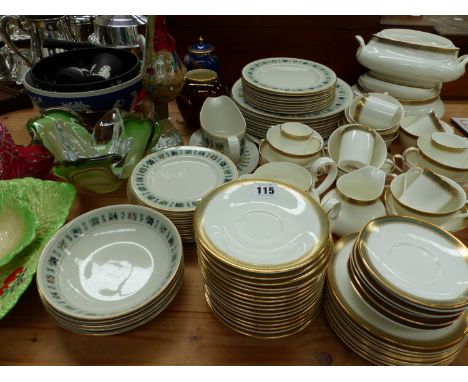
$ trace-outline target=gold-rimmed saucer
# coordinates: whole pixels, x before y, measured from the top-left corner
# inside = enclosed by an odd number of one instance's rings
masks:
[[[324,306],[324,312],[333,330],[349,347],[372,363],[388,365],[442,365],[451,363],[457,356],[466,342],[468,329],[466,317],[461,317],[449,327],[430,330],[418,329],[399,324],[383,314],[378,314],[358,292],[353,288],[349,268],[349,263],[358,234],[353,234],[343,238],[335,244],[335,250],[328,271],[326,294]]]
[[[196,211],[194,216],[198,259],[204,283],[206,299],[213,313],[230,328],[244,334],[264,338],[274,338],[289,335],[303,329],[316,315],[320,309],[325,278],[325,273],[333,247],[333,243],[326,220],[322,219],[323,209],[317,209],[316,202],[306,194],[283,183],[267,183],[278,192],[274,202],[261,202],[258,206],[266,212],[258,214],[257,202],[254,191],[258,191],[256,187],[264,181],[260,180],[241,180],[222,186],[205,196]],[[252,232],[255,225],[248,223],[248,230],[226,227],[237,221],[242,225],[251,216],[251,211],[255,211],[256,217],[274,216],[274,221],[257,228],[259,234],[268,237],[273,232],[273,241],[266,240],[251,249],[249,253],[237,252],[237,246],[244,248],[256,234]],[[296,229],[289,225],[289,211],[284,209],[286,216],[276,215],[274,211],[288,200],[295,200],[304,207],[303,213],[293,215],[301,221],[305,214],[311,214],[307,224]],[[244,211],[228,212],[224,213],[222,204],[228,202],[227,206],[249,203],[253,195],[252,206],[245,206]],[[230,233],[237,229],[241,236],[231,241],[231,236],[212,235],[211,227]],[[263,256],[258,262],[255,256],[260,255],[271,246],[271,258]],[[291,235],[301,242],[300,247],[286,238]],[[287,227],[282,237],[275,231],[278,227]],[[314,235],[301,237],[301,229]],[[276,244],[276,240],[289,242],[288,246]],[[315,244],[310,243],[308,237],[314,237]],[[296,252],[292,254],[286,251],[287,247]],[[224,195],[229,195],[232,200],[226,200]],[[280,251],[275,254],[275,248]]]

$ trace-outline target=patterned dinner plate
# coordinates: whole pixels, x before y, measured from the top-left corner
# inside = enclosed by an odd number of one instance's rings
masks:
[[[302,96],[324,91],[335,85],[337,78],[335,73],[329,68],[324,65],[312,61],[296,58],[276,57],[261,59],[250,63],[245,66],[242,71],[242,75],[243,79],[253,86],[270,93]]]
[[[173,211],[188,212],[194,210],[203,196],[212,189],[227,182],[234,180],[238,177],[238,172],[235,164],[225,155],[209,148],[190,146],[180,146],[159,151],[146,157],[136,165],[130,179],[133,194],[146,205],[161,211]]]
[[[324,109],[316,112],[300,114],[290,114],[286,115],[282,114],[266,112],[255,108],[246,102],[244,97],[241,78],[233,86],[231,93],[231,96],[243,113],[246,111],[256,115],[273,118],[279,118],[283,120],[287,119],[293,121],[309,121],[318,120],[343,112],[348,105],[353,101],[353,92],[351,88],[347,83],[340,79],[337,80],[336,93],[334,101],[331,105]]]

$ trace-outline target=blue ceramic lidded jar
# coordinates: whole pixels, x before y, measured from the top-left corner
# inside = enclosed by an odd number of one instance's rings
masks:
[[[187,67],[188,70],[197,69],[209,69],[214,71],[219,74],[219,62],[218,58],[214,52],[215,48],[214,45],[204,42],[203,38],[200,35],[198,42],[193,44],[188,47],[188,51],[184,58],[184,63]]]

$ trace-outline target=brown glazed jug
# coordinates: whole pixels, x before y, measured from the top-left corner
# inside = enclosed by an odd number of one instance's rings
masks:
[[[200,111],[204,102],[207,97],[217,97],[221,95],[225,95],[227,92],[225,85],[223,85],[216,72],[209,69],[195,69],[187,72],[185,84],[177,98],[177,104],[181,114],[187,126],[192,129],[195,130],[200,128]]]

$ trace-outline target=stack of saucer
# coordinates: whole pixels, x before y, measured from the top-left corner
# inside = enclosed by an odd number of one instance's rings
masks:
[[[262,59],[247,64],[242,71],[242,81],[244,92],[244,97],[249,104],[261,110],[277,113],[292,114],[297,114],[318,111],[328,107],[333,101],[335,97],[336,81],[336,74],[329,68],[321,64],[303,59],[279,57]]]
[[[143,205],[152,208],[168,217],[176,226],[184,242],[194,242],[193,223],[193,212],[205,193],[222,184],[237,179],[238,173],[236,166],[229,158],[215,150],[203,147],[181,146],[158,151],[146,157],[136,165],[128,182],[127,195],[131,203]]]
[[[333,102],[326,107],[318,111],[313,112],[309,111],[298,113],[280,114],[276,108],[274,111],[267,111],[252,105],[248,101],[244,96],[244,88],[240,78],[233,86],[231,96],[238,106],[244,116],[247,127],[247,133],[251,136],[260,139],[264,139],[268,130],[271,126],[280,124],[286,122],[296,122],[306,124],[318,131],[325,140],[338,126],[344,116],[344,110],[353,101],[353,92],[349,85],[340,79],[337,79],[335,94]]]
[[[80,216],[63,227],[48,243],[40,258],[37,274],[37,284],[40,297],[47,312],[61,326],[71,331],[82,334],[103,335],[118,334],[135,328],[158,316],[174,299],[183,281],[183,249],[180,237],[175,227],[166,217],[146,207],[127,205],[115,205],[94,210]]]
[[[451,325],[463,314],[468,306],[468,253],[464,245],[451,235],[426,222],[410,218],[388,218],[375,221],[364,228],[359,235],[349,261],[349,270],[352,284],[359,293],[374,309],[401,324],[422,329],[435,329]]]
[[[462,350],[466,341],[468,332],[466,304],[468,272],[466,247],[451,235],[421,220],[404,217],[383,217],[375,220],[367,225],[360,234],[352,234],[341,239],[336,245],[327,276],[328,281],[325,302],[325,312],[329,322],[336,334],[352,349],[372,363],[390,365],[441,365],[450,364]],[[376,279],[362,272],[364,267],[362,258],[356,261],[358,251],[363,254],[372,275],[384,275],[386,283],[377,284]]]
[[[287,336],[300,331],[312,322],[319,312],[326,270],[333,245],[329,230],[328,219],[319,205],[311,196],[283,183],[249,180],[236,181],[222,186],[211,192],[202,200],[195,213],[194,221],[199,261],[204,281],[206,299],[215,316],[229,328],[246,335],[265,338],[274,338]]]

